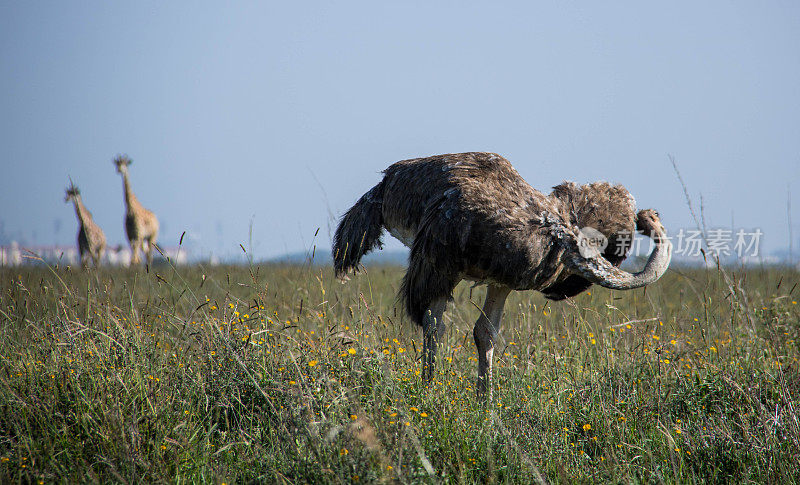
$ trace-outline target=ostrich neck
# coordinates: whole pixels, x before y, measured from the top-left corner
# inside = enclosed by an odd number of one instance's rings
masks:
[[[602,257],[592,258],[583,258],[577,249],[567,250],[567,265],[579,274],[592,282],[611,289],[626,290],[641,287],[654,282],[660,278],[669,266],[672,254],[672,245],[665,233],[660,230],[653,236],[655,246],[643,270],[637,273],[629,273],[614,266]]]

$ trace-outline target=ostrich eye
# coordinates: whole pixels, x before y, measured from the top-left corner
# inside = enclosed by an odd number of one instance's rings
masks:
[[[660,215],[658,211],[655,211],[656,218],[657,217],[661,218],[660,217]]]

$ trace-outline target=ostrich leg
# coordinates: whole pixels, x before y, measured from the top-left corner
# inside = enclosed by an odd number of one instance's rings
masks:
[[[489,285],[482,312],[474,327],[473,333],[478,353],[478,376],[476,386],[478,398],[484,400],[491,400],[492,394],[491,380],[492,374],[493,343],[498,333],[502,317],[504,304],[510,291],[509,287]]]
[[[428,382],[432,380],[434,373],[435,360],[437,347],[441,343],[445,330],[445,325],[442,320],[443,314],[445,310],[447,298],[439,298],[432,302],[423,320],[423,377],[424,381]]]

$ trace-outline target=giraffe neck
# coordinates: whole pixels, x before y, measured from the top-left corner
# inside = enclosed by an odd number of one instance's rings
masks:
[[[85,227],[90,220],[92,219],[90,214],[83,204],[81,198],[78,196],[72,199],[73,200],[77,216],[81,225]]]
[[[139,204],[131,188],[127,171],[122,172],[124,193],[126,206],[129,213],[133,213]]]

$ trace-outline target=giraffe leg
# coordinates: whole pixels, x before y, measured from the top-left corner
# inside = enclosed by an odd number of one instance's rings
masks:
[[[152,253],[154,248],[155,242],[153,238],[149,238],[145,241],[147,241],[147,246],[146,257],[148,265],[152,264],[152,260],[153,256]]]
[[[139,252],[142,245],[142,240],[132,240],[131,243],[131,252],[132,250],[131,259],[131,265],[138,265],[140,261]]]
[[[151,247],[149,243],[149,240],[143,239],[142,244],[142,249],[145,263],[148,265],[151,263],[151,252],[150,254]]]
[[[441,344],[445,329],[445,325],[442,320],[443,314],[446,308],[447,298],[439,298],[432,302],[423,320],[423,380],[427,382],[431,381],[434,375],[435,359],[438,345]]]
[[[496,286],[489,284],[483,310],[474,327],[473,334],[478,353],[478,376],[476,386],[478,398],[482,400],[491,400],[492,396],[491,380],[492,374],[493,344],[499,330],[504,306],[507,297],[510,292],[509,288],[502,286]]]

